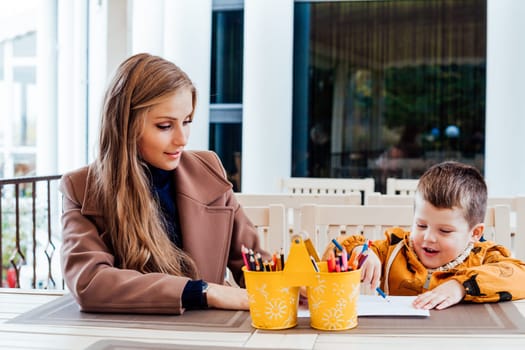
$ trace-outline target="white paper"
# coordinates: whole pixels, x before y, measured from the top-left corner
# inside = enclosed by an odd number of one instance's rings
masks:
[[[412,306],[412,303],[416,296],[388,296],[388,301],[379,296],[369,295],[360,295],[358,301],[358,316],[430,316],[429,310],[417,309]]]
[[[370,295],[360,295],[358,301],[358,316],[430,316],[429,310],[417,309],[412,306],[413,300],[417,297],[413,296],[388,296],[389,302],[380,296]],[[310,317],[309,309],[303,307],[298,310],[298,317]]]

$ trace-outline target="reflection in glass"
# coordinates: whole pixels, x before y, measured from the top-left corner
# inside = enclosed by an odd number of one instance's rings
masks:
[[[386,177],[416,178],[431,164],[447,159],[454,159],[473,164],[483,171],[485,123],[486,8],[485,0],[425,1],[400,0],[396,1],[367,1],[296,3],[294,18],[294,64],[293,141],[292,176],[327,177],[376,177],[376,189],[384,191]]]

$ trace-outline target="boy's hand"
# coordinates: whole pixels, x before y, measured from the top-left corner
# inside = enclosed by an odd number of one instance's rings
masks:
[[[371,288],[371,290],[375,290],[379,285],[380,280],[381,276],[381,264],[380,260],[376,254],[372,251],[368,249],[368,256],[367,258],[361,267],[361,282]]]
[[[414,300],[413,305],[415,308],[422,309],[434,309],[441,310],[456,304],[462,300],[466,293],[462,285],[457,280],[451,280],[442,284],[431,290],[421,294]]]

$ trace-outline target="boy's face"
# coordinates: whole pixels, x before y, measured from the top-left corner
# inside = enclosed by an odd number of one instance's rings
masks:
[[[415,206],[414,219],[411,236],[414,249],[419,259],[426,268],[437,268],[457,258],[465,249],[469,243],[478,241],[483,232],[484,224],[478,224],[469,230],[469,225],[464,216],[463,210],[459,208],[445,209],[439,209],[423,199],[420,194],[416,194],[415,199]]]

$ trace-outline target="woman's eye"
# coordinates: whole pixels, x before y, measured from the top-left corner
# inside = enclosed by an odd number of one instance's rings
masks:
[[[192,119],[186,119],[188,120],[184,120],[183,123],[185,125],[192,123]]]
[[[157,124],[157,128],[161,130],[166,130],[170,128],[171,126],[171,124]]]

